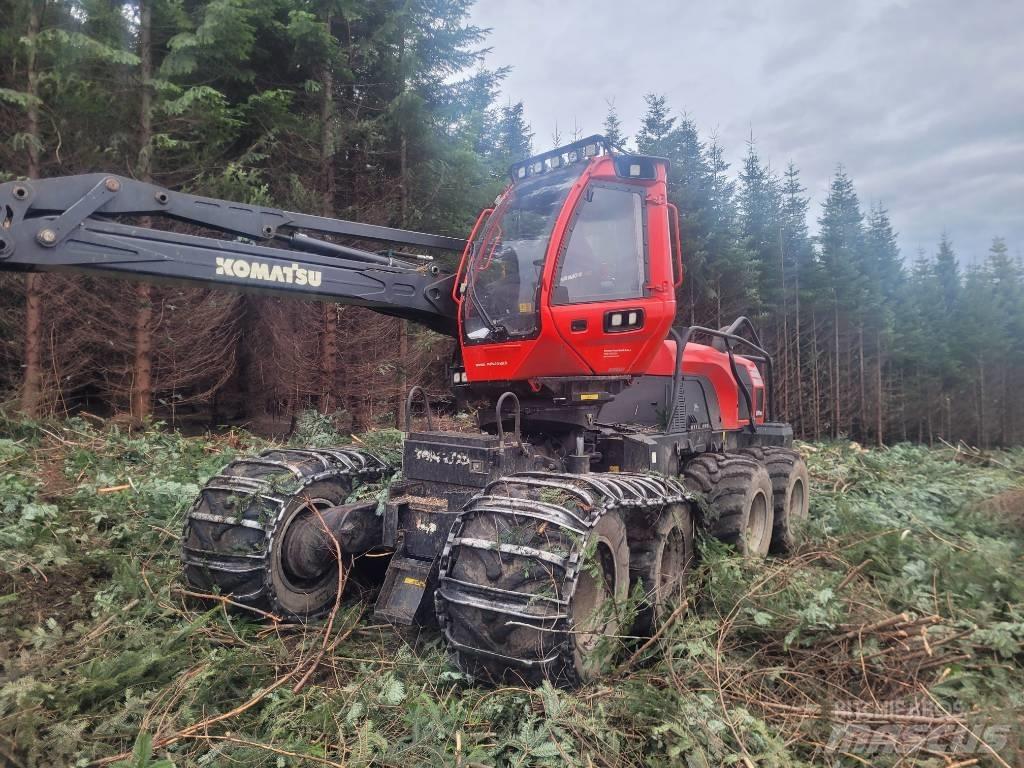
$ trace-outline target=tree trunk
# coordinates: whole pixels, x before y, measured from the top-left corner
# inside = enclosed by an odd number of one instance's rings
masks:
[[[322,413],[329,414],[335,410],[334,392],[337,379],[337,316],[336,305],[328,302],[321,303],[323,333],[321,353],[322,369],[322,382],[319,407]]]
[[[27,127],[28,141],[27,146],[28,162],[27,175],[31,178],[38,178],[40,173],[40,157],[39,150],[41,145],[39,123],[38,89],[39,75],[36,65],[36,47],[41,26],[40,3],[35,0],[30,0],[30,8],[27,37],[28,47],[26,66],[27,90],[29,98],[27,110]]]
[[[882,344],[881,333],[878,333],[876,339],[877,358],[876,365],[876,443],[880,448],[884,443],[883,424],[883,388],[882,365]]]
[[[153,349],[152,308],[152,289],[148,284],[140,283],[135,286],[137,303],[134,321],[134,378],[131,393],[131,414],[134,419],[143,419],[151,414],[152,400],[152,353]]]
[[[407,365],[409,350],[409,343],[408,320],[398,320],[398,335],[399,339],[398,350],[398,390],[396,394],[396,416],[395,423],[397,429],[409,429],[405,417],[406,394],[409,386],[408,382]]]
[[[42,337],[42,278],[36,274],[29,274],[26,281],[25,358],[25,369],[21,400],[21,410],[29,416],[38,416],[42,405],[42,370],[41,359]],[[40,142],[38,95],[38,73],[36,69],[36,46],[41,24],[39,4],[35,0],[31,0],[27,35],[28,51],[26,67],[27,89],[29,100],[27,111],[27,176],[32,179],[40,177]]]
[[[901,438],[903,442],[907,442],[908,436],[906,409],[906,380],[903,372],[901,369],[898,374],[899,381],[900,401],[900,418]]]
[[[39,416],[42,404],[42,379],[41,356],[42,334],[42,288],[39,274],[29,274],[26,279],[25,370],[21,399],[21,410],[28,416]]]
[[[136,307],[134,321],[134,372],[130,403],[131,416],[135,419],[143,419],[152,413],[152,354],[153,348],[152,307],[153,299],[151,286],[140,282],[136,287]],[[140,181],[152,182],[151,152],[152,136],[152,109],[150,85],[152,78],[152,56],[151,39],[152,11],[151,0],[140,0],[139,7],[140,107],[139,122],[139,148],[137,175]],[[150,218],[146,217],[139,223],[145,228],[151,225]]]
[[[813,398],[812,405],[813,409],[814,439],[817,440],[821,437],[820,421],[819,361],[818,344],[816,317],[816,313],[812,308],[812,349],[813,371]]]
[[[716,279],[716,328],[721,328],[723,324],[722,319],[721,285],[721,278],[719,275]]]
[[[782,291],[782,358],[783,408],[784,418],[788,421],[792,421],[792,415],[790,409],[790,372],[788,310],[785,264],[785,256],[782,238],[782,230],[780,225],[778,233],[779,237],[780,272]]]
[[[333,216],[336,193],[336,179],[333,159],[335,146],[334,129],[334,114],[333,91],[334,86],[333,71],[330,62],[325,62],[321,68],[320,143],[320,167],[322,178],[322,211],[324,216]],[[328,13],[325,23],[330,34],[333,17]]]
[[[398,380],[398,388],[395,407],[396,418],[395,422],[398,429],[405,429],[405,410],[406,394],[409,386],[407,372],[408,346],[408,321],[399,319],[398,331],[399,341]],[[400,226],[404,228],[408,226],[408,200],[409,194],[408,185],[408,143],[406,133],[403,126],[401,135],[400,152],[400,177],[399,181],[400,197]]]
[[[1001,415],[999,420],[1000,424],[1000,448],[1006,448],[1009,444],[1008,437],[1011,424],[1009,402],[1010,404],[1007,370],[1004,364],[1001,370],[1002,391],[999,411]]]
[[[324,62],[321,69],[320,149],[319,158],[322,181],[321,213],[326,217],[333,217],[336,194],[336,180],[334,164],[335,141],[333,128],[334,114],[333,92],[334,84],[331,62]],[[321,349],[321,371],[322,375],[320,403],[321,412],[330,414],[334,409],[333,395],[338,376],[337,353],[337,313],[334,303],[325,302],[322,306],[323,332],[323,341]],[[330,35],[333,18],[329,12],[324,21]]]
[[[985,390],[985,370],[983,360],[979,358],[978,365],[979,374],[978,383],[978,389],[979,393],[978,402],[978,447],[983,449],[986,448],[986,435]]]
[[[928,444],[931,448],[934,444],[933,403],[934,399],[930,385],[926,391],[926,396],[924,400],[925,410],[925,422],[928,439]]]
[[[840,400],[840,360],[838,300],[834,296],[834,387],[833,391],[834,395],[834,414],[833,437],[838,439],[840,432],[841,407]]]
[[[951,399],[949,395],[944,393],[943,395],[945,415],[946,417],[946,439],[951,442],[954,441],[952,428],[951,411]]]
[[[794,278],[795,284],[795,294],[794,298],[795,310],[795,355],[797,402],[801,437],[806,435],[805,409],[803,386],[802,353],[801,352],[802,342],[800,298],[799,269],[796,269]]]
[[[864,336],[863,325],[859,325],[858,330],[859,383],[859,436],[861,440],[866,442],[868,434],[867,420],[866,401],[865,363],[864,350]]]

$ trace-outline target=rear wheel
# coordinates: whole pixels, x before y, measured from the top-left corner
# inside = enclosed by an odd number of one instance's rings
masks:
[[[809,515],[809,473],[804,459],[794,450],[782,447],[747,448],[743,452],[765,465],[772,483],[773,492],[774,521],[771,546],[771,552],[786,553],[796,548],[798,529]]]
[[[774,516],[772,482],[765,467],[750,457],[733,454],[708,454],[696,457],[685,465],[683,474],[687,485],[703,494],[709,509],[704,521],[705,528],[713,536],[732,545],[742,554],[749,557],[765,557],[771,547]]]

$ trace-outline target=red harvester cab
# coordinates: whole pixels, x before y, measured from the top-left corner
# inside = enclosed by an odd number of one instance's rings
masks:
[[[639,375],[645,372],[664,340],[675,316],[675,286],[682,278],[674,267],[670,242],[670,211],[666,191],[667,161],[662,158],[609,154],[598,136],[512,166],[513,180],[491,209],[481,214],[460,268],[456,286],[460,340],[468,382],[518,381],[551,376]]]

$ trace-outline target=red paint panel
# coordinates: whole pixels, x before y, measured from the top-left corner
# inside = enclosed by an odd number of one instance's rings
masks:
[[[691,342],[686,347],[682,366],[684,374],[699,375],[709,380],[716,391],[722,416],[724,429],[731,430],[739,428],[748,422],[739,418],[740,394],[730,368],[728,355],[710,346]],[[671,376],[675,365],[676,345],[673,340],[667,340],[662,345],[648,369],[647,373],[652,375]],[[752,401],[756,405],[759,392],[763,392],[764,382],[756,364],[740,355],[735,355],[736,364],[747,369],[753,386]],[[759,413],[754,422],[764,423],[764,413]]]

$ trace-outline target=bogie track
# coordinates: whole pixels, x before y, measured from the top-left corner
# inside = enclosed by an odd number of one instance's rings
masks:
[[[259,456],[234,460],[207,482],[186,516],[181,544],[185,580],[195,591],[228,595],[234,602],[266,610],[284,619],[304,621],[322,616],[333,603],[337,589],[339,564],[334,553],[325,553],[320,568],[299,568],[286,554],[290,533],[300,518],[344,503],[357,484],[379,480],[392,470],[381,459],[354,447],[321,449],[272,449]]]
[[[545,679],[560,684],[574,685],[592,678],[616,648],[615,637],[632,632],[633,617],[628,615],[630,549],[626,533],[635,518],[657,517],[666,506],[687,503],[691,497],[678,481],[660,476],[620,473],[569,474],[526,471],[493,481],[468,503],[451,530],[441,558],[439,584],[435,599],[439,624],[458,667],[474,677],[495,681],[512,677],[533,685]]]

